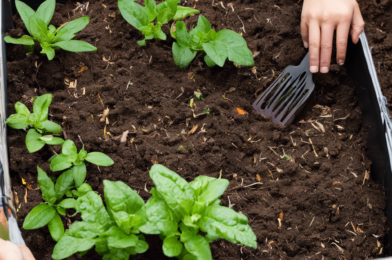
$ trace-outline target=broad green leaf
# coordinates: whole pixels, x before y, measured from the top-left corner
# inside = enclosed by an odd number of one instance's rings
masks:
[[[128,248],[127,251],[129,253],[132,255],[140,254],[144,253],[148,250],[149,246],[146,242],[144,236],[142,235],[137,235],[138,239],[137,245],[134,247]]]
[[[71,140],[67,140],[63,143],[62,148],[62,154],[70,156],[75,158],[76,160],[77,153],[77,149],[75,143]]]
[[[59,203],[56,205],[63,208],[68,209],[72,208],[72,209],[76,208],[76,200],[72,198],[68,198],[63,200]]]
[[[64,143],[64,139],[63,139],[59,137],[53,137],[50,141],[46,141],[45,140],[46,144],[51,145],[59,145]]]
[[[73,237],[66,235],[65,234],[55,246],[53,250],[52,258],[57,260],[58,259],[64,259],[69,257],[78,252],[82,252],[86,251],[90,249],[95,245],[94,240],[90,239],[82,239]]]
[[[154,32],[154,36],[156,39],[165,40],[167,39],[167,37],[165,33],[160,29],[159,28],[158,32]]]
[[[107,230],[108,227],[95,222],[75,221],[69,228],[69,234],[74,237],[79,238],[87,238],[87,239],[91,238],[95,238]]]
[[[30,111],[28,109],[24,104],[20,102],[16,102],[15,105],[15,109],[17,114],[19,114],[23,115],[28,116],[30,115]]]
[[[88,153],[85,159],[87,161],[96,165],[101,166],[110,166],[114,164],[114,161],[108,156],[100,152],[90,152],[92,153]]]
[[[78,187],[80,187],[83,183],[85,180],[87,171],[86,166],[84,162],[81,163],[81,164],[73,166],[71,170],[72,170],[73,176],[75,182],[75,186]]]
[[[134,214],[144,206],[144,202],[142,198],[133,190],[127,185],[119,181],[117,182],[112,182],[104,179],[104,190],[105,200],[108,212],[112,217],[116,223],[126,234],[130,234],[132,230],[135,231],[131,233],[136,233],[139,226],[143,224],[144,221],[138,216]]]
[[[21,1],[17,0],[15,2],[16,7],[21,18],[26,27],[26,28],[30,35],[32,35],[32,33],[30,29],[30,18],[31,16],[35,16],[35,11],[27,5]]]
[[[211,30],[211,26],[210,22],[203,16],[201,14],[198,19],[197,27],[196,27],[197,29],[195,30],[202,32],[206,34]]]
[[[231,61],[244,66],[254,66],[254,61],[252,53],[247,46],[245,39],[239,34],[233,31],[226,29],[219,31],[216,35],[216,40],[214,41],[219,41],[220,43],[225,45],[228,52],[228,59]]]
[[[194,236],[198,234],[199,230],[199,228],[192,227],[185,225],[182,221],[179,226],[181,231],[181,236],[180,234],[181,242],[186,242],[193,238]]]
[[[58,171],[64,170],[72,166],[72,161],[69,156],[68,156],[64,154],[60,154],[51,162],[50,167],[50,169],[55,172]]]
[[[161,3],[156,6],[157,18],[157,22],[161,22],[159,23],[164,24],[168,23],[168,21],[172,20],[175,15],[177,11],[177,0],[167,0]]]
[[[41,149],[45,145],[45,141],[40,140],[41,135],[37,133],[35,129],[30,129],[27,134],[26,137],[26,144],[27,150],[31,153],[33,153]]]
[[[42,48],[42,49],[40,53],[42,54],[46,54],[48,59],[48,60],[52,60],[54,58],[55,54],[55,53],[54,49],[50,47],[48,43],[44,42],[46,43],[42,43],[40,44]]]
[[[64,233],[64,227],[62,222],[60,216],[56,213],[53,218],[48,224],[48,227],[51,235],[54,241],[55,240],[57,243],[63,235]]]
[[[173,20],[177,20],[185,18],[193,14],[197,14],[201,13],[197,10],[192,8],[181,6],[177,6],[177,11],[174,17],[173,16]]]
[[[38,177],[38,182],[40,189],[41,190],[43,199],[48,202],[49,206],[52,206],[56,201],[56,195],[53,182],[42,169],[38,166],[37,165]]]
[[[225,45],[222,44],[218,41],[210,41],[212,42],[203,43],[202,45],[204,50],[207,54],[218,66],[223,67],[224,64],[226,59],[228,56],[228,51]]]
[[[74,52],[84,52],[97,51],[97,48],[89,43],[85,42],[86,41],[74,40],[71,40],[67,41],[63,41],[57,42],[53,45],[67,51]]]
[[[12,128],[17,129],[21,129],[25,130],[29,126],[28,121],[28,117],[24,115],[20,114],[13,114],[7,118],[6,121],[7,125]]]
[[[147,26],[149,22],[149,16],[147,12],[146,8],[138,4],[133,1],[127,0],[118,0],[118,6],[121,14],[126,21],[134,27],[139,30],[143,26]]]
[[[188,47],[184,47],[175,42],[173,42],[172,50],[173,52],[173,57],[176,65],[181,68],[186,68],[192,61],[195,57],[197,53],[197,51],[195,51]]]
[[[216,64],[208,55],[205,55],[204,58],[204,60],[209,67],[213,67],[217,65]]]
[[[67,191],[69,187],[73,184],[73,177],[72,170],[69,170],[64,172],[57,178],[55,186],[56,197],[57,199],[61,199]]]
[[[81,212],[81,216],[84,221],[91,222],[96,222],[101,224],[110,225],[113,223],[103,204],[102,200],[99,195],[92,191],[88,191],[84,196],[77,198],[76,208],[78,212]]]
[[[169,237],[166,237],[163,241],[163,252],[166,256],[171,257],[175,257],[180,255],[183,249],[183,244],[179,241],[177,236],[173,236]]]
[[[212,256],[210,247],[208,242],[207,239],[200,235],[196,235],[190,240],[183,244],[185,245],[186,250],[198,260],[212,260]],[[193,259],[191,258],[186,258],[189,259]]]
[[[23,224],[23,228],[27,230],[37,229],[42,227],[46,225],[52,220],[56,213],[56,212],[55,208],[45,203],[42,203],[33,208],[26,217]]]
[[[59,134],[63,131],[62,130],[61,126],[51,121],[47,120],[41,123],[42,129],[46,132],[57,134]]]
[[[156,5],[155,0],[144,0],[145,4],[145,8],[147,12],[149,18],[149,22],[151,22],[155,19],[157,15],[156,10]]]
[[[55,33],[56,31],[56,27],[53,25],[49,25],[48,28],[49,33]]]
[[[190,183],[190,184],[193,188],[195,191],[196,201],[199,201],[205,203],[206,205],[210,205],[214,203],[214,201],[220,198],[223,194],[227,188],[229,184],[230,184],[228,180],[224,179],[218,179],[206,176],[198,176],[195,180]]]
[[[176,24],[176,39],[178,44],[184,47],[190,47],[191,43],[190,42],[190,37],[187,31],[187,29],[185,23],[181,21],[177,21]]]
[[[17,39],[12,37],[8,36],[5,37],[4,40],[6,43],[14,44],[29,45],[34,45],[34,41],[33,38],[27,35],[23,35],[22,37]]]
[[[105,253],[103,256],[102,260],[128,260],[130,256],[130,254],[126,251],[128,250],[122,249],[111,249],[109,253]]]
[[[37,10],[35,15],[43,21],[44,21],[46,25],[49,25],[55,10],[56,0],[46,0],[41,4]]]
[[[33,110],[35,118],[40,122],[42,122],[48,119],[48,115],[49,107],[52,101],[52,95],[50,94],[45,94],[38,97],[37,98],[34,102],[33,106]]]
[[[40,136],[39,138],[41,141],[48,142],[53,140],[53,136],[51,135],[47,135],[43,136]]]
[[[30,17],[30,21],[29,24],[31,32],[35,39],[41,43],[46,41],[45,40],[48,32],[47,24],[35,15]]]
[[[109,249],[114,248],[121,249],[125,249],[129,247],[133,247],[137,245],[138,238],[135,234],[128,235],[118,227],[116,226],[112,226],[109,230],[100,235],[102,237],[107,237],[108,239],[108,245]]]
[[[87,192],[92,191],[92,189],[90,185],[86,183],[83,183],[78,189],[77,187],[77,191],[73,190],[72,193],[73,195],[77,197],[81,197],[85,195]]]
[[[246,216],[231,209],[226,207],[220,206],[208,206],[202,218],[200,219],[199,224],[201,230],[207,233],[207,238],[211,240],[222,238],[227,240],[233,243],[238,243],[255,248],[257,248],[256,236],[248,224],[248,220]]]
[[[79,32],[85,28],[88,24],[90,20],[91,19],[87,16],[83,16],[85,17],[81,17],[70,22],[61,28],[58,32],[56,36],[63,36],[63,35],[71,33],[71,34],[75,34]]]
[[[158,164],[154,164],[151,168],[149,172],[150,177],[154,183],[158,192],[164,199],[167,205],[179,216],[188,215],[195,200],[194,193],[193,189],[188,182],[176,173],[170,170],[162,165]]]
[[[87,152],[84,148],[83,146],[82,148],[79,152],[78,154],[78,158],[80,161],[84,161],[88,153]]]
[[[58,213],[63,216],[66,216],[66,210],[65,209],[61,207],[58,207],[56,208]]]
[[[144,213],[144,217],[149,221],[139,228],[140,231],[146,234],[160,234],[164,236],[169,236],[173,235],[177,232],[178,228],[178,224],[179,220],[163,200],[159,199],[155,197],[151,197],[147,202],[140,213]]]

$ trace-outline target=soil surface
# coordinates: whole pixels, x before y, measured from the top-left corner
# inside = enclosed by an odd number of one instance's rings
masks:
[[[88,8],[74,13],[75,4],[58,5],[51,23],[57,26],[82,16],[91,16],[91,23],[75,38],[90,42],[99,49],[94,53],[73,53],[59,51],[50,63],[45,56],[37,54],[26,55],[22,46],[7,45],[9,114],[15,113],[14,102],[21,101],[32,110],[32,97],[48,93],[54,94],[49,119],[62,125],[65,139],[72,139],[80,149],[83,143],[87,151],[100,151],[109,155],[116,163],[111,167],[99,167],[88,165],[87,181],[99,194],[103,194],[103,179],[123,181],[137,191],[146,201],[151,195],[147,192],[153,187],[147,172],[155,160],[177,172],[189,181],[200,175],[228,178],[231,183],[222,200],[223,204],[245,214],[258,239],[258,246],[255,250],[221,240],[211,243],[213,260],[262,259],[365,259],[384,256],[385,235],[388,228],[384,210],[384,194],[380,185],[367,178],[371,163],[365,156],[366,136],[361,127],[362,118],[353,87],[342,68],[334,64],[329,75],[315,75],[316,90],[301,118],[285,129],[260,116],[250,107],[256,95],[260,94],[286,66],[299,64],[306,52],[302,45],[299,29],[302,1],[267,0],[263,1],[240,0],[220,1],[189,0],[186,5],[199,9],[216,30],[227,28],[243,34],[255,56],[255,67],[236,67],[228,61],[223,68],[208,68],[199,57],[186,70],[175,67],[171,52],[172,38],[165,41],[149,41],[147,47],[139,47],[135,42],[142,39],[142,35],[122,18],[115,0],[90,1]],[[52,175],[47,161],[61,147],[52,146],[30,155],[24,145],[25,131],[9,129],[10,164],[17,201],[19,224],[26,242],[37,259],[50,259],[55,244],[46,228],[28,231],[22,229],[23,220],[32,208],[42,202],[41,193],[37,188],[37,164]],[[392,98],[391,58],[392,41],[391,0],[361,1],[367,33],[384,93],[390,102]],[[161,249],[161,241],[155,237],[147,237],[151,248],[144,254],[132,259],[165,259]],[[20,36],[27,32],[18,16],[15,17],[16,28],[9,35]],[[105,137],[105,123],[99,121],[105,108],[109,108],[110,114]],[[195,25],[198,16],[185,19],[188,28]],[[83,259],[101,259],[92,249]],[[129,133],[126,143],[120,143],[119,136],[128,129]],[[203,93],[204,101],[197,100],[193,94],[197,89]],[[76,219],[62,217],[65,226]],[[192,111],[189,104],[193,97],[197,107]],[[87,66],[88,70],[76,77],[82,66]],[[76,88],[69,88],[68,83],[77,81]],[[211,114],[199,115],[205,109],[211,109]],[[247,111],[245,115],[239,115],[237,108]],[[26,190],[21,178],[31,185]],[[169,34],[169,26],[165,25],[163,30]],[[281,157],[285,154],[291,157],[290,161]],[[279,228],[278,217],[283,218]],[[197,126],[193,134],[187,133]],[[69,259],[82,259],[77,255]]]

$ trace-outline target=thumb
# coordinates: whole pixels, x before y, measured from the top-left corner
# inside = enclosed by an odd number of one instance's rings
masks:
[[[361,12],[358,4],[357,3],[354,9],[353,19],[352,21],[350,33],[352,40],[354,44],[358,43],[359,39],[359,35],[362,33],[365,24],[361,14]]]

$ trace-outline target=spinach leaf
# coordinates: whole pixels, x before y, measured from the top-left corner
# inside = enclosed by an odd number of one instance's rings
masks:
[[[52,220],[56,213],[56,210],[51,206],[45,203],[42,203],[33,208],[26,217],[23,224],[23,228],[27,230],[36,229],[40,228],[46,225]]]
[[[197,10],[192,8],[181,6],[177,6],[177,11],[174,17],[173,16],[173,20],[176,20],[183,19],[191,15],[195,14],[199,14],[200,12]]]
[[[48,206],[52,206],[56,201],[57,200],[53,182],[47,175],[40,167],[37,167],[38,175],[38,183],[41,190],[43,199],[48,202]]]
[[[48,223],[48,227],[51,235],[54,241],[55,240],[57,243],[63,235],[64,233],[64,227],[60,217],[56,212],[52,220]]]
[[[55,246],[52,255],[53,259],[62,259],[67,258],[78,252],[82,252],[86,251],[90,249],[95,245],[94,240],[90,239],[86,239],[84,238],[82,239],[73,237],[65,234]]]
[[[114,162],[111,158],[104,154],[99,152],[90,152],[92,153],[88,153],[86,158],[85,160],[96,165],[101,166],[110,166],[114,164]]]

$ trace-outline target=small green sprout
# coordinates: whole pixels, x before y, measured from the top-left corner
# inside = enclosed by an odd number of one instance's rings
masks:
[[[35,127],[29,130],[26,136],[26,146],[29,152],[33,153],[41,149],[45,144],[52,145],[58,145],[63,143],[65,141],[59,137],[55,137],[51,135],[42,135],[46,132],[57,134],[61,134],[62,130],[61,126],[48,120],[48,112],[52,99],[52,94],[45,94],[35,99],[33,107],[33,112],[35,113],[30,113],[27,107],[21,102],[17,102],[15,105],[16,114],[13,114],[5,120],[9,127],[16,129],[21,129],[25,130],[30,127]]]
[[[205,109],[207,110],[203,110],[203,113],[207,114],[211,114],[211,112],[210,108]]]
[[[185,150],[184,146],[180,145],[178,148],[178,150]]]
[[[27,30],[31,36],[25,35],[17,39],[7,36],[4,39],[5,42],[12,44],[20,44],[25,46],[30,54],[34,48],[34,42],[39,42],[42,48],[41,54],[46,54],[49,60],[53,59],[55,55],[55,50],[61,49],[72,52],[82,52],[95,51],[98,49],[87,42],[76,40],[72,40],[76,34],[85,28],[89,22],[90,18],[86,16],[74,20],[56,29],[54,25],[49,25],[55,10],[56,0],[46,0],[40,5],[36,12],[23,2],[16,0],[15,3],[19,14],[26,27]]]
[[[287,160],[287,161],[291,161],[292,160],[289,156],[285,154],[286,155],[281,156],[281,158]]]
[[[86,177],[86,173],[87,173],[85,161],[92,163],[98,166],[110,166],[114,164],[114,161],[108,156],[100,152],[93,152],[89,153],[83,148],[77,154],[77,149],[73,141],[67,139],[63,144],[62,149],[62,153],[58,155],[54,159],[50,158],[51,160],[50,169],[55,172],[67,169],[71,167],[71,172],[72,172],[76,187],[80,187],[83,183]]]
[[[203,94],[202,94],[200,90],[198,90],[194,92],[194,94],[196,97],[198,99],[202,101],[204,100]]]
[[[188,7],[178,6],[179,0],[166,0],[158,4],[156,4],[155,0],[144,0],[145,5],[143,6],[131,0],[118,0],[119,10],[126,21],[142,33],[146,37],[142,40],[137,42],[140,46],[146,46],[146,40],[157,39],[166,40],[167,38],[166,34],[162,30],[162,25],[167,24],[171,20],[177,20],[182,19],[193,14],[198,14],[200,11]],[[152,22],[156,19],[156,23]]]

